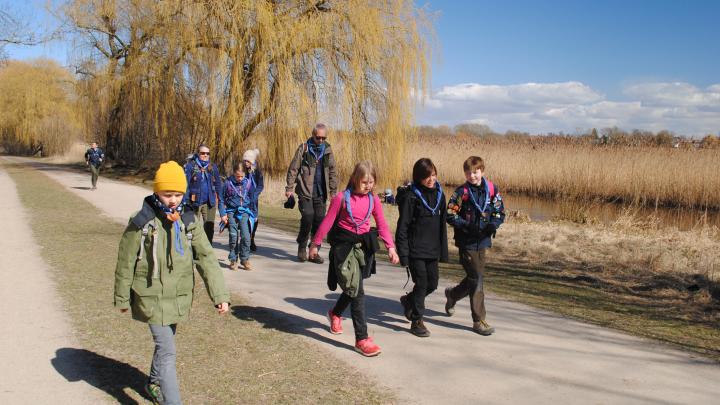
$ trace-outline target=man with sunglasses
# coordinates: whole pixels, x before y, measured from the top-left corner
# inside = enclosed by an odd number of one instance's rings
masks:
[[[219,195],[222,186],[222,182],[217,166],[210,161],[210,149],[206,145],[202,144],[197,149],[197,153],[189,159],[184,168],[185,174],[187,178],[188,186],[185,198],[185,203],[191,206],[194,211],[199,214],[203,222],[203,227],[209,241],[212,243],[214,231],[214,224],[218,203],[220,202]]]
[[[337,172],[334,156],[330,144],[326,142],[328,129],[325,124],[317,123],[312,131],[312,137],[299,146],[287,170],[286,198],[290,198],[295,193],[298,198],[298,205],[301,215],[300,231],[297,238],[298,248],[298,259],[302,262],[308,260],[307,253],[308,242],[315,233],[325,216],[327,199],[333,197],[337,192]],[[320,265],[324,262],[321,256],[309,260]]]

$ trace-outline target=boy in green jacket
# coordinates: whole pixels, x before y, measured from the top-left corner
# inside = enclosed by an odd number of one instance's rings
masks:
[[[188,185],[183,169],[174,161],[162,163],[156,173],[153,194],[145,198],[141,210],[132,217],[121,239],[115,276],[114,304],[122,313],[131,308],[132,318],[148,324],[155,343],[149,380],[145,388],[155,403],[170,405],[181,404],[179,388],[176,372],[176,351],[174,338],[177,322],[186,320],[193,300],[194,275],[193,262],[203,279],[211,299],[220,314],[228,312],[230,297],[215,255],[201,224],[196,221],[195,213],[182,203]]]

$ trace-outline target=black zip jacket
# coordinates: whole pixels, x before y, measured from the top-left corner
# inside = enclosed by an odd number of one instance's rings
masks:
[[[447,214],[445,197],[444,192],[440,197],[440,203],[434,215],[423,203],[410,186],[402,195],[398,195],[399,218],[397,224],[395,238],[397,250],[401,261],[401,265],[407,266],[410,259],[437,259],[443,262],[448,262],[448,246],[446,222]],[[429,189],[421,185],[414,184],[430,208],[434,208],[438,201],[438,184],[434,189]]]

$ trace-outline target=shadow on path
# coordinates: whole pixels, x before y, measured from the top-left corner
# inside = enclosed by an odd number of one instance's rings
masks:
[[[144,385],[148,378],[147,374],[130,365],[98,354],[84,349],[70,348],[61,348],[56,351],[56,357],[50,360],[53,367],[69,382],[83,381],[105,392],[116,399],[118,403],[127,404],[137,404],[139,403],[125,393],[125,388],[130,388],[146,399],[150,399],[144,392]]]
[[[274,329],[281,332],[305,336],[336,347],[351,350],[355,350],[353,346],[344,343],[333,339],[326,324],[322,323],[276,309],[241,305],[231,307],[233,315],[239,319],[246,320],[255,321],[263,325],[264,328]],[[312,329],[321,329],[323,332],[317,332]]]

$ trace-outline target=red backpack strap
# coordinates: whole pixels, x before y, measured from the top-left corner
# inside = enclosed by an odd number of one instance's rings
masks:
[[[490,181],[486,179],[486,182],[488,190],[490,196],[490,200],[492,200],[495,196],[495,188],[494,184]]]

